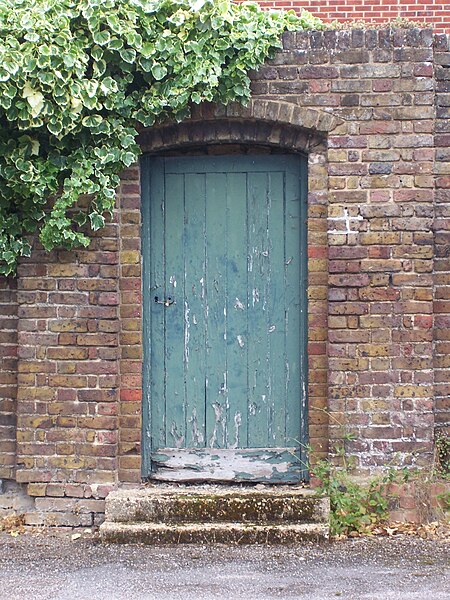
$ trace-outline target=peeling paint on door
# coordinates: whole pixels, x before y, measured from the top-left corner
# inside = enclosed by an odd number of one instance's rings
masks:
[[[212,407],[214,411],[215,420],[214,421],[214,427],[212,435],[210,439],[209,445],[211,448],[218,447],[223,447],[225,442],[226,436],[226,421],[224,409],[224,406],[218,402],[212,403]]]
[[[236,309],[243,310],[241,311],[245,310],[244,304],[241,302],[239,298],[236,298],[235,301],[234,308]]]
[[[237,412],[234,416],[234,442],[231,446],[231,448],[239,448],[240,445],[239,434],[240,427],[242,422],[241,413]]]
[[[180,448],[183,446],[184,442],[184,436],[180,433],[178,433],[177,424],[173,422],[172,421],[170,432],[173,442],[173,443],[176,448]]]
[[[190,310],[187,302],[184,303],[185,307],[184,318],[185,323],[184,332],[184,356],[185,364],[188,365],[189,361],[189,347],[190,329],[190,325],[189,316]]]
[[[196,408],[194,407],[191,418],[188,420],[191,425],[192,442],[195,447],[200,446],[204,440],[203,431],[200,431],[197,416]]]

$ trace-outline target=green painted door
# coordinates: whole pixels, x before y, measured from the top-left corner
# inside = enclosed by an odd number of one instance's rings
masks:
[[[217,480],[236,481],[295,482],[306,476],[303,449],[306,442],[306,398],[307,394],[306,337],[306,167],[304,158],[291,155],[239,156],[142,158],[144,287],[144,431],[143,440],[144,476],[171,481]]]

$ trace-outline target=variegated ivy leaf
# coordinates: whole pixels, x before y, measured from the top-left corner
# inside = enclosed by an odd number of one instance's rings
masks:
[[[31,116],[34,118],[38,116],[42,110],[44,106],[44,98],[43,94],[39,91],[32,88],[29,83],[26,83],[23,89],[22,97],[26,99],[29,104],[31,108]]]

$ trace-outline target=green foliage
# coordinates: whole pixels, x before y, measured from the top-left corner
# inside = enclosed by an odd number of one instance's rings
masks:
[[[321,22],[307,13],[297,17],[294,13],[264,12],[255,4],[234,5],[228,0],[0,0],[0,274],[14,273],[18,257],[31,253],[27,235],[39,230],[41,243],[48,250],[58,246],[69,249],[90,244],[81,226],[88,224],[93,230],[100,229],[114,206],[120,171],[137,161],[139,149],[136,143],[137,129],[170,118],[180,121],[187,116],[191,105],[207,101],[226,104],[232,101],[247,102],[250,94],[248,71],[257,68],[281,46],[280,35],[286,29],[321,28]],[[76,204],[80,194],[90,199],[85,210]]]
[[[330,498],[330,531],[332,535],[348,535],[354,533],[366,533],[370,531],[370,527],[384,521],[388,518],[388,501],[385,493],[386,485],[390,482],[397,480],[398,474],[391,469],[384,475],[378,476],[373,478],[363,485],[359,484],[351,477],[348,468],[337,468],[328,461],[322,460],[311,469],[312,474],[319,479],[321,483],[318,489],[319,493],[326,495]],[[403,474],[403,481],[406,481],[408,475],[406,470]]]
[[[437,494],[437,498],[439,502],[439,506],[441,507],[444,512],[450,512],[450,492],[444,492],[440,494]]]

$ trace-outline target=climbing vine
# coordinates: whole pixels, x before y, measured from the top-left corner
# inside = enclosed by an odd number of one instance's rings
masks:
[[[281,46],[280,37],[285,29],[320,28],[321,22],[307,13],[297,16],[293,13],[264,12],[255,4],[234,4],[227,0],[0,0],[0,274],[14,274],[18,258],[31,252],[29,237],[37,231],[45,250],[60,247],[68,249],[89,244],[88,232],[102,227],[113,208],[120,172],[138,159],[140,149],[136,143],[137,130],[168,118],[179,121],[188,116],[190,106],[206,101],[226,104],[231,101],[246,102],[250,95],[249,70],[257,68]]]

